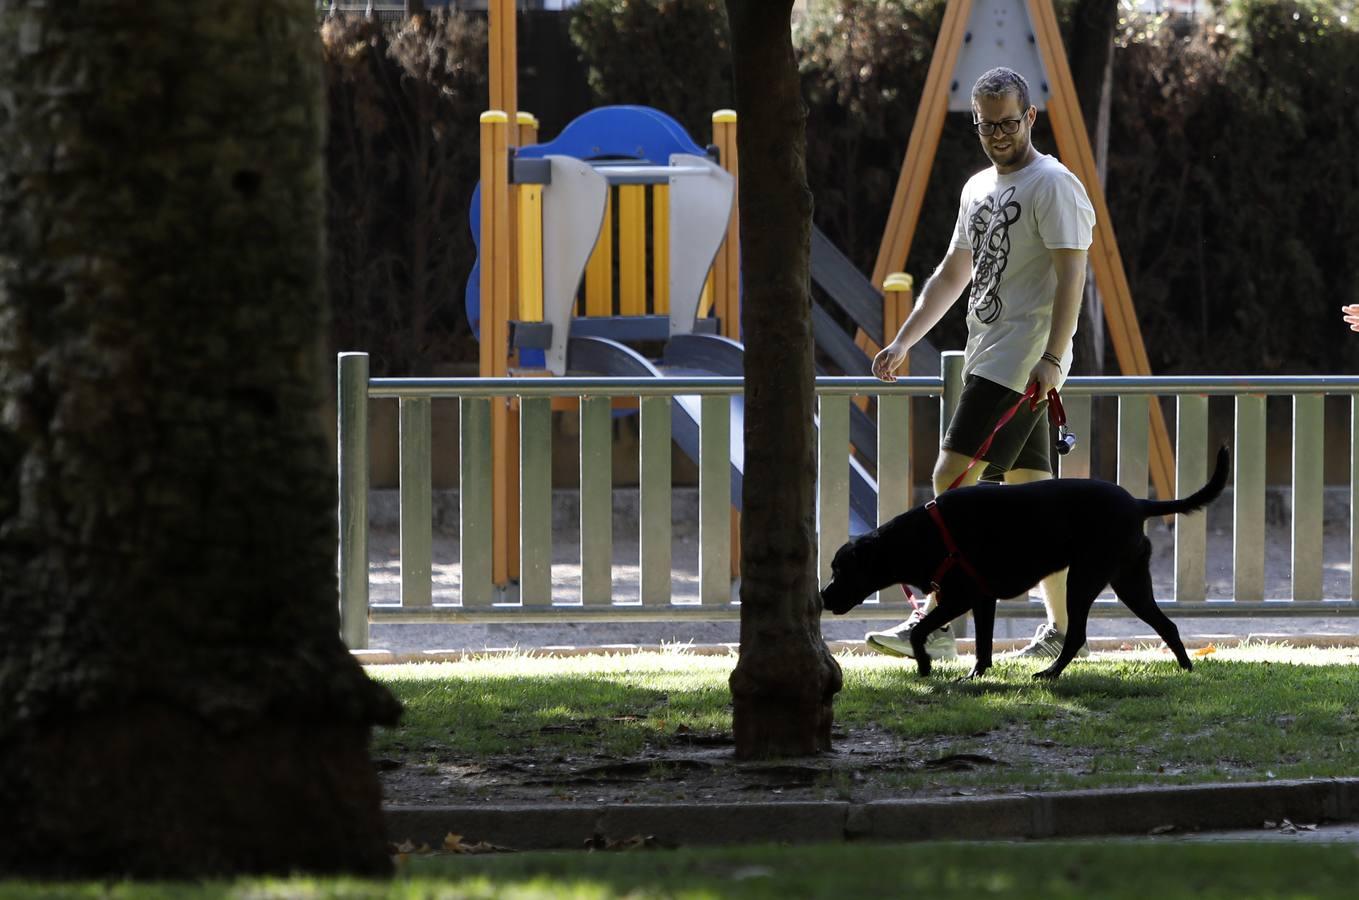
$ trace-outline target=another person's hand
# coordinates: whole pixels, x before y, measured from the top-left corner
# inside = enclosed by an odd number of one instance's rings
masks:
[[[1342,306],[1343,319],[1349,326],[1352,331],[1359,332],[1359,303]]]
[[[895,372],[905,362],[909,351],[909,347],[900,345],[893,341],[876,355],[872,363],[872,371],[875,377],[886,382],[896,382]]]
[[[1039,402],[1047,398],[1048,391],[1056,387],[1060,380],[1061,371],[1058,365],[1046,359],[1040,358],[1034,366],[1031,371],[1027,384],[1032,385],[1037,381],[1038,387],[1036,398]]]

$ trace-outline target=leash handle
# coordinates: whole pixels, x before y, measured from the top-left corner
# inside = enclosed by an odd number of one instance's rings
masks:
[[[1055,387],[1048,391],[1047,398],[1049,402],[1049,417],[1053,425],[1060,428],[1066,425],[1067,419],[1060,397]]]

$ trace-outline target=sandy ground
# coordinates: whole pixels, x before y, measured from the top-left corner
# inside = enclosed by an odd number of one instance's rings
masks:
[[[739,626],[735,621],[659,623],[588,623],[573,621],[570,610],[564,610],[559,624],[514,623],[401,625],[377,621],[371,626],[370,648],[398,652],[634,644],[719,644],[739,641]],[[1269,617],[1176,617],[1184,637],[1227,635],[1359,634],[1359,616],[1337,616],[1329,618]],[[370,530],[370,602],[376,606],[400,604],[399,533],[388,526]],[[1348,528],[1328,523],[1323,546],[1324,598],[1347,600],[1350,596],[1351,567]],[[573,529],[558,527],[554,534],[553,590],[556,603],[577,603],[581,599],[578,536]],[[435,605],[458,602],[460,587],[459,549],[456,535],[440,529],[434,537],[433,598]],[[1290,598],[1291,536],[1286,526],[1273,525],[1267,530],[1266,599]],[[680,600],[698,600],[698,545],[695,533],[681,526],[676,529],[673,545],[673,598]],[[1209,599],[1232,597],[1232,536],[1229,528],[1211,526],[1208,535],[1207,591]],[[634,533],[615,526],[613,580],[614,602],[636,601],[638,594],[638,546]],[[1158,521],[1148,525],[1154,548],[1153,575],[1157,597],[1173,597],[1174,531]],[[891,625],[881,617],[840,617],[828,615],[822,620],[826,640],[859,641],[866,632]],[[1151,637],[1150,629],[1131,614],[1094,618],[1089,637]],[[1029,637],[1042,616],[1041,603],[1031,602],[1022,613],[997,619],[996,640]],[[905,615],[908,609],[900,598],[889,601]]]

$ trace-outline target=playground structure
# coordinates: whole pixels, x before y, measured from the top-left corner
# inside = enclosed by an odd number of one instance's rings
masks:
[[[668,116],[640,107],[612,107],[582,116],[551,143],[534,145],[533,118],[517,111],[514,3],[492,0],[490,4],[491,110],[482,116],[482,181],[473,206],[480,261],[468,288],[468,315],[481,339],[480,374],[484,377],[582,372],[625,377],[648,376],[739,375],[739,250],[733,194],[736,171],[735,115],[726,110],[714,117],[714,153],[699,147]],[[965,86],[989,65],[1010,64],[1038,87],[1032,102],[1049,111],[1061,156],[1085,184],[1098,216],[1091,262],[1120,366],[1126,374],[1149,374],[1125,278],[1050,0],[949,0],[872,279],[863,279],[819,232],[812,238],[813,277],[857,326],[857,334],[849,339],[822,308],[812,305],[818,345],[847,375],[867,375],[867,361],[894,333],[910,307],[910,278],[898,272],[908,253],[946,110],[970,108]],[[507,399],[492,406],[494,581],[504,586],[518,575],[518,417]],[[852,531],[862,531],[898,510],[880,506],[872,477],[852,457]],[[1173,459],[1161,410],[1151,405],[1151,478],[1159,496],[1173,494]],[[876,465],[876,429],[861,399],[851,408],[851,443],[869,465]],[[675,439],[692,457],[697,451],[698,399],[676,400]],[[740,498],[742,404],[731,404],[732,495]],[[666,340],[660,364],[629,349],[623,340]],[[733,553],[739,552],[735,513],[731,521]],[[584,298],[575,299],[584,272]]]
[[[493,367],[503,353],[483,353],[483,375],[593,375],[634,378],[740,377],[744,372],[740,341],[734,212],[735,178],[722,164],[721,146],[734,147],[735,114],[724,110],[714,114],[714,145],[700,148],[672,118],[656,110],[632,105],[594,109],[572,122],[553,141],[519,148],[507,164],[505,176],[518,197],[509,207],[517,214],[517,251],[511,260],[492,258],[486,250],[497,229],[486,222],[487,202],[481,187],[473,201],[473,228],[481,237],[479,263],[466,286],[468,317],[485,342],[489,333],[509,361],[499,373]],[[910,279],[893,277],[885,300],[819,232],[812,252],[814,276],[822,289],[859,326],[881,342],[890,311],[909,304]],[[814,329],[819,349],[844,373],[866,375],[870,360],[828,312],[815,306]],[[728,459],[732,501],[730,575],[736,575],[737,525],[744,460],[742,397],[730,403],[728,437],[721,452]],[[872,528],[881,513],[874,476],[859,460],[848,456],[851,472],[851,529],[856,533]],[[701,452],[702,404],[698,396],[679,395],[673,404],[672,431],[675,444],[697,464]],[[875,423],[859,406],[851,411],[854,443],[867,466],[877,465]],[[515,410],[508,410],[505,449],[495,451],[513,482]],[[498,302],[484,288],[506,283],[511,272],[519,277],[513,303]],[[665,346],[658,359],[647,359],[628,342],[660,342]],[[506,486],[505,528],[517,535],[512,485]],[[483,129],[505,128],[509,117],[492,112],[483,116]],[[505,578],[515,579],[517,559],[505,552]],[[484,143],[497,146],[494,133]],[[556,408],[573,405],[561,398]]]

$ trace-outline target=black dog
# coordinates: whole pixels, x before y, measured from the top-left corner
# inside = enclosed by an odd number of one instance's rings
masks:
[[[1151,545],[1143,530],[1146,518],[1198,511],[1222,493],[1228,474],[1228,452],[1225,446],[1218,451],[1215,470],[1208,484],[1187,498],[1164,501],[1139,500],[1115,484],[1091,479],[1055,479],[1016,485],[979,485],[952,490],[846,543],[833,557],[831,582],[820,592],[824,607],[836,614],[846,613],[872,593],[896,584],[923,585],[937,591],[938,604],[909,634],[920,675],[929,675],[930,661],[925,649],[926,636],[971,609],[976,625],[976,663],[969,677],[981,676],[991,667],[993,627],[997,598],[1024,594],[1044,577],[1067,567],[1068,626],[1061,652],[1052,665],[1036,674],[1037,678],[1057,678],[1085,642],[1088,613],[1100,592],[1110,584],[1120,600],[1162,637],[1184,670],[1193,669],[1177,628],[1155,603],[1149,566]]]

